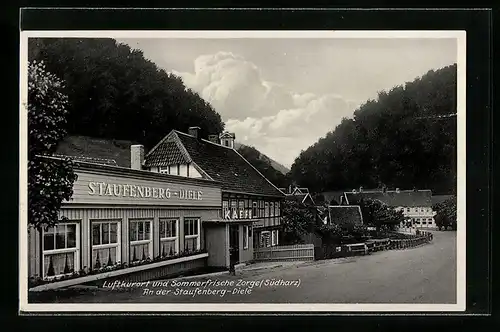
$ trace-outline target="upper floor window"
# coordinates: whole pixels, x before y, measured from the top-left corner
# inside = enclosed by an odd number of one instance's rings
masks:
[[[257,201],[253,201],[252,204],[252,217],[257,217],[258,215],[258,203]]]
[[[170,174],[169,169],[169,167],[167,166],[160,166],[159,169],[159,173],[164,174]]]

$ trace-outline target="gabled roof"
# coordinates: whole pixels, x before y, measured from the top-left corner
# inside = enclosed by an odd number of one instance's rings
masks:
[[[182,156],[183,160],[189,162],[193,163],[203,172],[206,177],[222,183],[222,190],[243,193],[272,196],[284,197],[283,193],[270,182],[242,156],[234,149],[227,147],[177,131],[173,130],[156,146],[145,156],[146,164],[148,167],[166,165],[179,157],[169,157],[170,153],[176,156]]]
[[[313,205],[315,204],[315,203],[312,197],[309,193],[296,193],[294,194],[286,194],[286,198],[290,200],[294,200],[299,202],[302,203],[307,203],[308,198]]]
[[[353,205],[359,204],[362,199],[367,199],[378,200],[392,207],[428,207],[432,206],[432,190],[411,190],[391,191],[386,191],[379,190],[375,191],[365,191],[353,193],[354,192],[344,192],[348,204]]]
[[[331,223],[341,225],[362,225],[363,221],[360,206],[354,205],[350,205],[348,206],[344,205],[342,206],[329,206],[328,210]]]
[[[68,136],[58,144],[55,154],[71,157],[72,159],[100,164],[113,165],[130,168],[131,164],[130,162],[131,154],[130,146],[138,143],[133,141],[123,140],[117,140],[101,138],[96,138],[84,136]]]

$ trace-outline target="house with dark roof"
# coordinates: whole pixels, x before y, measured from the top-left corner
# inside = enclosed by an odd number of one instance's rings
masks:
[[[305,204],[309,206],[315,206],[315,204],[314,200],[309,192],[308,188],[302,188],[289,186],[288,188],[280,188],[281,191],[284,192],[287,200],[292,200]]]
[[[412,228],[436,228],[434,217],[435,213],[432,208],[432,190],[401,190],[397,188],[393,190],[378,189],[372,190],[365,190],[361,188],[359,190],[353,190],[350,192],[344,192],[343,200],[345,204],[352,205],[359,205],[361,201],[366,199],[377,200],[398,211],[402,211],[408,221],[399,226],[404,227],[408,226]]]
[[[354,205],[329,205],[328,208],[330,223],[338,225],[342,227],[351,226],[359,226],[363,224],[363,220],[361,211],[360,206]]]
[[[253,239],[253,246],[258,247],[278,245],[280,241],[281,215],[281,205],[286,195],[265,177],[241,155],[236,151],[234,143],[235,135],[231,133],[223,133],[219,135],[210,135],[207,140],[198,136],[200,127],[190,127],[188,133],[173,130],[169,133],[145,155],[142,167],[149,171],[191,178],[199,178],[217,181],[221,184],[222,194],[220,219],[214,220],[205,220],[206,227],[214,227],[219,224],[228,225],[227,231],[230,235],[229,244],[232,256],[238,256],[248,248],[250,239]],[[245,227],[241,227],[241,223],[246,223]]]

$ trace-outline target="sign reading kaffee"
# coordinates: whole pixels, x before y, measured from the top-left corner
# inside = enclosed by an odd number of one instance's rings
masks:
[[[251,219],[252,217],[252,215],[251,210],[242,210],[238,211],[234,210],[232,211],[228,209],[224,209],[223,214],[224,215],[224,219],[232,220],[233,219]]]

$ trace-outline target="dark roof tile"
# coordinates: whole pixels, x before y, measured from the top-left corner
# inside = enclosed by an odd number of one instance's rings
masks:
[[[344,225],[361,225],[363,224],[360,207],[358,206],[351,205],[349,206],[329,206],[329,211],[330,219],[333,224]]]
[[[214,180],[222,182],[222,190],[261,195],[274,196],[284,196],[284,194],[275,187],[240,155],[237,151],[181,132],[174,131],[163,141],[146,156],[146,163],[150,165],[156,165],[164,161],[165,155],[165,151],[178,150],[172,153],[175,155],[183,154],[183,148],[187,153],[186,158],[190,159],[194,162],[209,176]],[[179,141],[182,145],[175,147],[171,143]]]
[[[174,141],[165,141],[157,147],[153,153],[149,155],[145,162],[145,166],[149,167],[154,166],[165,166],[179,164],[185,164],[189,162],[188,158],[182,152]]]
[[[115,166],[125,167],[130,168],[131,165],[130,160],[131,156],[130,145],[138,144],[132,141],[95,138],[84,136],[69,136],[59,143],[55,153],[59,155],[69,156],[76,160],[77,159],[89,162],[92,158],[94,161],[103,160],[108,160],[106,164],[110,164],[109,160],[114,160],[115,162]]]
[[[366,191],[354,193],[346,192],[345,194],[350,205],[358,204],[363,199],[379,200],[388,205],[394,207],[428,207],[432,206],[432,190],[405,190],[400,192],[394,191]]]

